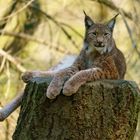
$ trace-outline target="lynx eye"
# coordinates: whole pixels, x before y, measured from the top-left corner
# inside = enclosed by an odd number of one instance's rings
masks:
[[[95,32],[91,33],[95,36],[97,35],[97,32]]]
[[[104,36],[106,36],[110,34],[106,32],[105,34],[104,32]]]

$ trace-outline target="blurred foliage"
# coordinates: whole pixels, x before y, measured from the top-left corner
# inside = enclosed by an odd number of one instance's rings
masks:
[[[95,22],[102,22],[106,21],[112,17],[119,12],[121,13],[117,20],[114,32],[114,36],[117,45],[124,54],[126,58],[127,64],[127,69],[126,80],[135,80],[140,87],[140,71],[139,73],[140,65],[140,38],[140,0],[53,0],[5,0],[0,0],[0,86],[0,95],[1,106],[6,104],[8,102],[22,89],[23,89],[24,85],[20,78],[21,74],[27,70],[45,70],[54,65],[58,63],[65,55],[74,54],[78,54],[81,48],[83,43],[84,29],[84,15],[82,10],[85,10],[87,14],[93,18]],[[1,140],[10,140],[16,124],[16,120],[18,115],[18,111],[16,111],[4,122],[0,124],[0,132]],[[135,140],[140,140],[139,129],[136,134]]]

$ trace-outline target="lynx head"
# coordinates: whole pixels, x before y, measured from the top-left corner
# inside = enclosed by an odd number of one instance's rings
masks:
[[[115,23],[116,19],[116,18],[118,15],[118,14],[106,23],[104,24],[95,23],[84,11],[85,17],[85,24],[86,30],[85,41],[88,45],[87,44],[87,48],[90,52],[94,50],[95,50],[99,52],[101,54],[107,53],[111,51],[115,45],[111,44],[114,43],[112,36]]]

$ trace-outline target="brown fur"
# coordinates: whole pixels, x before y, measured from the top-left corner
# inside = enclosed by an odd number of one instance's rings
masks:
[[[60,92],[62,88],[62,87],[64,83],[63,92],[63,94],[69,96],[76,92],[79,88],[80,86],[89,81],[92,81],[104,79],[123,79],[126,71],[126,66],[125,59],[122,53],[119,49],[116,48],[115,42],[112,36],[113,30],[115,24],[115,20],[116,16],[110,20],[107,24],[95,24],[91,19],[89,16],[85,15],[85,21],[86,31],[84,44],[85,44],[83,49],[81,50],[80,54],[72,66],[57,73],[54,77],[47,91],[47,97],[52,99],[56,97]],[[64,84],[66,75],[70,79]]]
[[[115,42],[112,36],[115,23],[115,20],[117,15],[108,22],[105,24],[96,24],[90,17],[85,14],[85,25],[86,29],[84,42],[84,46],[79,55],[75,61],[72,66],[69,67],[53,74],[54,77],[47,90],[46,94],[48,98],[53,99],[58,95],[59,95],[63,87],[63,94],[69,96],[73,94],[78,90],[80,86],[89,81],[92,81],[104,79],[123,79],[126,71],[126,66],[125,59],[121,51],[117,48],[116,47]],[[40,76],[47,76],[48,73],[46,73],[42,74],[42,72],[34,73],[30,72],[32,73],[26,73],[23,77],[23,81],[27,76],[27,81],[29,80],[28,77],[37,75]],[[65,82],[66,76],[68,80]]]

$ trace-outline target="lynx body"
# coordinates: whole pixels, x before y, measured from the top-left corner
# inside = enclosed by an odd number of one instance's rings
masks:
[[[124,56],[121,51],[117,48],[114,40],[112,36],[116,18],[117,15],[108,22],[106,24],[102,24],[94,23],[94,21],[88,16],[87,16],[85,12],[85,25],[86,29],[84,42],[84,46],[81,51],[79,55],[73,64],[73,65],[63,70],[62,70],[55,74],[53,79],[50,85],[47,90],[47,97],[51,99],[55,98],[58,94],[60,94],[61,89],[63,88],[63,94],[69,96],[75,93],[76,93],[80,86],[89,81],[92,81],[104,79],[123,79],[126,71],[126,65]],[[68,77],[68,79],[65,83],[65,77]]]

